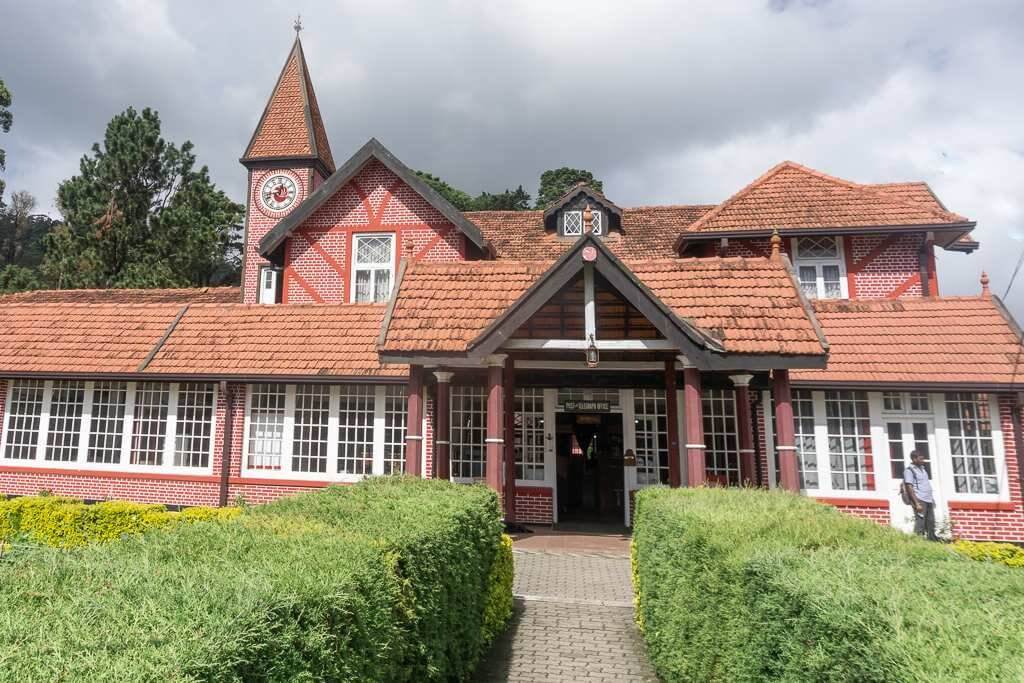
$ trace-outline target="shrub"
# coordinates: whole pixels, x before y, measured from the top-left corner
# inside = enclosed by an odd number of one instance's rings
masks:
[[[240,513],[239,509],[196,507],[187,509],[179,513],[169,512],[164,505],[143,504],[124,501],[110,501],[87,505],[78,500],[51,496],[18,497],[0,503],[0,539],[9,539],[19,534],[34,542],[63,549],[78,547],[94,542],[105,542],[119,539],[126,535],[143,533],[155,529],[166,527],[178,521],[198,521],[216,519],[229,519]]]
[[[488,578],[487,597],[484,616],[483,636],[484,646],[489,645],[504,629],[513,613],[513,594],[514,562],[512,551],[512,540],[509,536],[502,534],[501,542],[492,564]]]
[[[649,489],[638,495],[634,533],[639,609],[650,656],[662,680],[919,681],[942,680],[1024,680],[1024,577],[996,565],[970,562],[940,544],[929,543],[788,493],[747,490],[697,489]]]
[[[952,544],[953,549],[971,559],[998,563],[1014,568],[1024,568],[1024,549],[1009,543],[985,542],[979,542],[960,540]]]
[[[467,678],[482,652],[489,575],[500,541],[501,527],[497,496],[487,488],[388,476],[349,487],[333,487],[252,509],[230,524],[184,524],[106,545],[90,545],[70,553],[45,552],[28,559],[15,559],[0,571],[0,680],[56,680],[264,681],[279,680],[384,681],[454,680]]]

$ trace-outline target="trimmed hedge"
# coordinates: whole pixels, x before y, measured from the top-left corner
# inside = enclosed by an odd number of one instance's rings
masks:
[[[485,646],[490,644],[505,628],[513,612],[513,597],[514,559],[512,551],[512,538],[503,534],[501,538],[501,544],[496,554],[488,577],[487,598],[484,615],[483,638]]]
[[[233,518],[241,512],[240,508],[216,508],[202,507],[188,508],[180,512],[169,512],[164,505],[142,504],[124,501],[109,501],[88,505],[79,500],[52,496],[32,496],[0,501],[0,541],[9,540],[20,534],[37,543],[64,549],[83,546],[89,543],[117,540],[126,535],[143,533],[155,529],[166,527],[177,522]]]
[[[988,542],[981,542],[961,540],[952,544],[953,549],[967,557],[981,561],[995,562],[1013,568],[1024,568],[1024,548],[1008,543]]]
[[[333,487],[252,509],[232,522],[187,524],[105,545],[91,545],[69,553],[47,552],[0,567],[0,680],[58,680],[263,681],[289,680],[376,681],[454,680],[468,677],[483,650],[490,575],[501,542],[500,512],[496,495],[484,487],[388,476],[348,487]]]
[[[1024,680],[1024,576],[1001,566],[970,561],[945,548],[787,493],[750,490],[657,488],[642,491],[637,497],[634,537],[638,615],[652,661],[663,681],[720,680],[855,681]]]

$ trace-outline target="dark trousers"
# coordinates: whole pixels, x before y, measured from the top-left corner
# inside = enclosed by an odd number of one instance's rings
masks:
[[[915,520],[914,533],[933,541],[938,540],[935,531],[934,503],[928,503],[922,502],[923,509],[919,512],[915,511]]]

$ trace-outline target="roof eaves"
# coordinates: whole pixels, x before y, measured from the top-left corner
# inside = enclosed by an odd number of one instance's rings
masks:
[[[621,217],[622,213],[622,209],[605,197],[603,193],[599,192],[589,185],[584,183],[580,183],[575,185],[563,194],[561,197],[544,209],[543,217],[545,220],[581,194],[589,195],[599,202],[617,216]]]
[[[797,227],[778,226],[741,230],[711,230],[695,232],[688,230],[680,235],[676,242],[676,251],[688,242],[718,240],[722,238],[746,238],[770,235],[777,229],[782,236],[796,236],[819,235],[824,231],[830,234],[868,234],[884,232],[966,231],[972,231],[977,224],[972,221],[963,223],[918,224],[847,226]],[[957,237],[951,238],[952,243],[964,232],[960,232]]]

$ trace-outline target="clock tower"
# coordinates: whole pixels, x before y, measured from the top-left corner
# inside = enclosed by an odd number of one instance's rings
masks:
[[[242,285],[242,295],[244,303],[273,303],[280,300],[281,270],[284,265],[283,256],[275,263],[262,259],[257,248],[260,239],[299,204],[336,169],[299,37],[297,32],[295,40],[256,128],[240,161],[248,170],[248,188]]]

